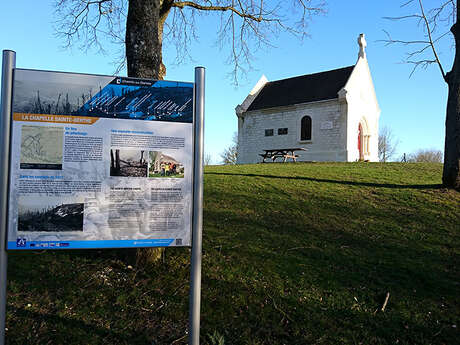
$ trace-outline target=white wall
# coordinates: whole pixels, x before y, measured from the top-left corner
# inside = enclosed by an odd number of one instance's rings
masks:
[[[359,159],[359,151],[357,146],[358,130],[359,123],[364,119],[367,124],[367,128],[365,128],[365,134],[369,136],[368,154],[365,154],[364,159],[371,161],[378,161],[378,126],[380,114],[380,109],[377,100],[370,71],[366,57],[360,57],[350,77],[341,94],[344,101],[348,104],[347,115],[348,119],[347,142],[347,161],[355,161]]]
[[[302,147],[308,150],[304,152],[298,151],[300,161],[346,161],[346,120],[338,100],[325,101],[247,112],[239,115],[239,140],[238,163],[255,163],[263,161],[259,155],[265,149],[270,149]],[[312,117],[312,141],[300,141],[301,118],[306,115]],[[288,128],[288,135],[278,135],[278,128]],[[275,135],[266,137],[265,129],[273,129]]]

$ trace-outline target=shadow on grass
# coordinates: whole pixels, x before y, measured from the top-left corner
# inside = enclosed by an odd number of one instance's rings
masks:
[[[120,331],[103,328],[93,324],[80,320],[44,313],[37,312],[15,307],[11,307],[9,311],[13,313],[15,317],[20,319],[23,326],[28,325],[47,325],[47,329],[35,328],[39,336],[33,343],[48,344],[56,344],[60,343],[75,344],[86,344],[93,339],[103,339],[103,343],[108,344],[148,344],[151,340],[149,336],[140,332],[135,332],[124,330]],[[10,330],[7,336],[8,344],[16,344],[15,339],[21,339],[19,343],[23,344],[24,339],[15,336],[14,332]],[[22,327],[17,327],[13,329],[19,331]],[[65,330],[72,330],[71,332]]]
[[[227,173],[209,172],[205,172],[205,175],[222,175],[233,176],[256,177],[274,179],[302,180],[307,181],[325,183],[331,183],[338,184],[355,186],[378,187],[386,188],[407,189],[440,189],[443,187],[442,184],[424,184],[416,185],[412,184],[406,185],[402,184],[380,183],[361,182],[353,181],[348,181],[328,179],[322,179],[310,177],[298,176],[289,176],[271,175],[251,174]]]
[[[207,320],[204,333],[214,329],[225,330],[225,343],[234,344],[376,344],[451,344],[456,338],[456,329],[445,323],[421,318],[414,318],[394,308],[396,296],[391,294],[388,310],[380,312],[381,301],[374,303],[362,300],[362,296],[358,295],[358,301],[353,300],[352,295],[345,301],[338,304],[333,292],[321,300],[308,297],[301,302],[295,292],[289,294],[233,281],[206,279],[207,285],[203,291],[203,318]],[[219,291],[238,291],[246,298],[229,302],[229,292],[208,296],[209,288]]]
[[[225,344],[281,344],[280,338],[283,344],[359,344],[424,344],[443,343],[447,344],[455,338],[456,330],[444,324],[439,324],[435,322],[425,323],[424,320],[411,318],[398,311],[393,311],[393,299],[390,303],[390,308],[386,312],[376,311],[381,305],[370,306],[359,298],[357,303],[351,296],[347,302],[340,304],[329,302],[327,297],[320,301],[309,298],[300,303],[295,292],[288,295],[281,292],[238,282],[207,278],[203,298],[203,318],[207,321],[203,332],[214,329],[225,330]],[[229,293],[214,294],[208,297],[209,291],[239,291],[245,298],[229,301]],[[331,294],[330,299],[335,299]]]
[[[266,274],[273,274],[273,278],[285,277],[289,279],[307,274],[309,280],[324,291],[335,289],[341,290],[356,289],[364,286],[375,294],[386,292],[387,289],[401,298],[422,301],[426,299],[438,299],[441,295],[452,301],[456,296],[455,275],[455,259],[448,254],[423,248],[421,244],[404,241],[400,243],[364,237],[338,229],[330,229],[326,232],[307,226],[302,227],[291,224],[289,229],[278,228],[273,222],[269,224],[264,221],[248,220],[246,217],[227,219],[227,227],[244,222],[247,224],[233,235],[248,242],[234,250],[223,249],[223,253],[238,261],[240,266],[253,264],[258,266]],[[252,233],[252,238],[248,238],[245,233]],[[257,242],[257,248],[249,244]]]
[[[117,258],[114,251],[98,257],[97,252],[78,251],[46,252],[40,255],[21,253],[10,257],[8,271],[8,344],[102,344],[138,345],[153,344],[170,344],[174,341],[183,337],[187,316],[186,309],[188,296],[183,286],[183,276],[188,276],[188,271],[181,266],[177,269],[180,254],[173,250],[169,261],[165,264],[140,270],[127,269]],[[175,278],[168,277],[166,273],[169,269],[175,271]],[[25,307],[30,301],[31,307]],[[173,344],[184,344],[178,341]]]
[[[451,256],[410,244],[375,240],[339,230],[323,232],[305,228],[283,229],[259,220],[249,220],[243,216],[235,218],[228,218],[225,227],[233,231],[232,238],[238,238],[244,243],[236,248],[232,244],[233,240],[229,238],[220,246],[217,240],[208,240],[204,248],[219,248],[208,252],[208,256],[220,256],[219,262],[214,261],[211,268],[204,270],[203,287],[203,310],[209,329],[229,330],[225,339],[231,344],[248,344],[250,338],[254,344],[278,344],[282,338],[285,344],[409,344],[450,344],[456,339],[455,318],[457,292],[455,260]],[[387,291],[391,294],[386,313],[380,311]],[[234,226],[243,222],[248,226],[238,227]],[[303,230],[304,234],[300,239],[299,232]],[[447,307],[436,307],[443,304]]]
[[[304,197],[295,193],[296,198],[284,197],[281,205],[277,200],[271,201],[271,194],[283,195],[278,189],[270,193],[267,187],[264,194],[245,194],[243,190],[211,192],[207,202],[211,205],[204,212],[206,226],[216,230],[206,238],[214,247],[220,243],[242,243],[236,251],[223,251],[238,260],[239,264],[255,265],[267,273],[271,272],[280,277],[299,277],[302,272],[301,264],[308,268],[321,290],[328,290],[332,285],[340,289],[367,286],[380,294],[390,287],[393,293],[420,301],[426,298],[435,300],[442,296],[455,299],[455,284],[458,260],[452,251],[445,250],[455,244],[455,235],[440,229],[444,227],[455,227],[455,218],[442,219],[448,215],[432,211],[434,204],[412,205],[408,213],[389,207],[372,207],[361,200],[330,198],[313,192]],[[233,211],[220,206],[225,200],[231,200],[239,208]],[[222,241],[217,238],[223,234],[227,237]]]

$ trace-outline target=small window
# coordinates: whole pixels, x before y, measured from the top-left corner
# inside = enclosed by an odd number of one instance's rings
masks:
[[[312,126],[312,122],[311,117],[307,116],[304,116],[301,120],[301,140],[311,140]]]
[[[288,128],[278,128],[278,135],[287,135],[288,133]]]
[[[265,129],[265,136],[273,136],[274,134],[274,130],[272,129]]]

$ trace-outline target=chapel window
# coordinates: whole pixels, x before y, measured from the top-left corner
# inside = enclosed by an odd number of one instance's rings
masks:
[[[274,130],[272,129],[265,129],[265,136],[273,136],[274,134]]]
[[[304,116],[301,120],[301,140],[311,140],[312,128],[312,121],[310,116]]]
[[[288,133],[288,128],[278,128],[278,135],[287,135]]]

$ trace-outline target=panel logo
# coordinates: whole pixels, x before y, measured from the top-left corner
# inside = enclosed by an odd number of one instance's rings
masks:
[[[26,238],[24,238],[18,237],[16,241],[16,246],[19,247],[26,247]]]

